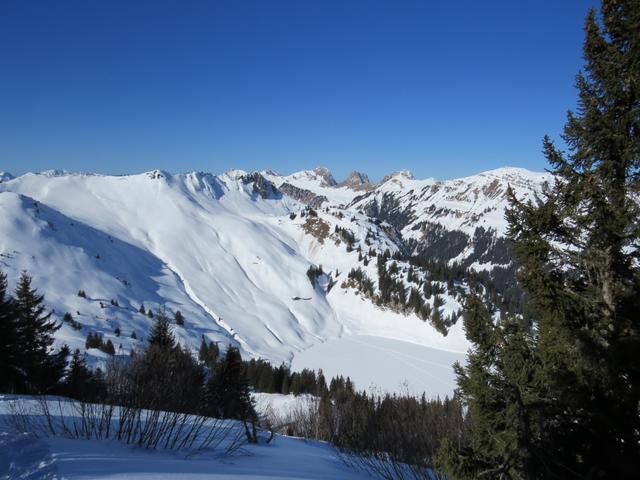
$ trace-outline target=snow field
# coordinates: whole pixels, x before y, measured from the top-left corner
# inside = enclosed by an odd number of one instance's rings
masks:
[[[160,479],[165,480],[234,479],[236,480],[297,479],[327,480],[332,479],[363,479],[369,477],[349,469],[336,457],[333,449],[325,443],[278,436],[269,444],[247,445],[231,457],[210,451],[175,451],[142,449],[113,440],[84,440],[45,436],[37,438],[32,435],[13,431],[6,425],[11,403],[21,402],[25,408],[35,407],[34,400],[24,397],[0,396],[0,478],[44,480],[50,479],[142,480]]]

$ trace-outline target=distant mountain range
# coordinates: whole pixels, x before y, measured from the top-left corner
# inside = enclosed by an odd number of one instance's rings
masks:
[[[74,323],[65,322],[56,341],[83,349],[87,333],[100,333],[116,345],[116,353],[125,354],[142,343],[153,321],[145,312],[164,306],[170,315],[180,309],[186,325],[174,329],[181,342],[195,349],[203,339],[237,345],[245,355],[259,356],[275,362],[289,362],[299,352],[321,342],[345,335],[373,335],[409,341],[440,349],[463,352],[467,345],[459,317],[465,292],[470,289],[473,275],[509,268],[511,261],[504,217],[507,190],[510,185],[518,197],[533,200],[541,196],[551,180],[549,175],[516,168],[504,168],[454,180],[415,179],[407,170],[388,175],[379,183],[372,183],[366,174],[354,172],[338,183],[328,169],[318,168],[282,176],[274,171],[248,172],[233,170],[220,175],[196,172],[181,174],[153,171],[136,175],[114,176],[56,171],[26,174],[15,178],[6,173],[0,173],[0,268],[8,274],[12,286],[22,270],[27,270],[59,320],[69,312]],[[106,358],[106,353],[91,348],[87,354],[95,363]],[[454,266],[470,275],[442,271]],[[433,271],[430,262],[438,262],[438,272]]]

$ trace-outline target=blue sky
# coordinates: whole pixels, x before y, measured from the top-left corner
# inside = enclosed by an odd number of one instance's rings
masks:
[[[133,173],[159,168],[175,172],[197,170],[220,172],[230,168],[255,169],[273,168],[284,173],[326,164],[339,179],[354,169],[368,172],[373,179],[397,169],[410,169],[419,177],[451,178],[510,164],[541,171],[547,165],[541,153],[541,139],[545,132],[558,139],[568,109],[575,106],[574,76],[582,65],[581,52],[584,16],[594,1],[390,1],[112,1],[52,1],[6,0],[0,3],[0,169],[15,173],[56,168],[107,173]]]

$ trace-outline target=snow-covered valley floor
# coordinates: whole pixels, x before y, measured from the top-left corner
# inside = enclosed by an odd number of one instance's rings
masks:
[[[452,396],[455,386],[455,377],[452,366],[455,361],[464,362],[465,354],[447,351],[396,339],[365,335],[355,335],[342,337],[319,344],[296,355],[293,359],[292,366],[294,370],[322,368],[326,377],[331,378],[338,375],[349,375],[359,389],[386,392],[400,392],[421,395],[424,391],[428,398]]]

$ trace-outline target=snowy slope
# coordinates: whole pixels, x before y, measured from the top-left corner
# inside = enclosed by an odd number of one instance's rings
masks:
[[[88,480],[207,480],[211,479],[254,480],[268,480],[279,479],[300,480],[369,479],[369,475],[349,469],[337,458],[329,444],[279,436],[273,445],[248,446],[242,454],[233,459],[216,458],[200,455],[188,457],[179,453],[150,451],[127,446],[113,441],[36,438],[26,436],[6,435],[0,434],[0,478],[9,478]]]
[[[136,311],[140,304],[154,308],[165,304],[170,311],[180,309],[187,319],[185,329],[176,332],[196,349],[203,334],[211,340],[237,343],[245,353],[277,361],[290,360],[293,354],[323,340],[341,336],[345,325],[356,323],[344,320],[321,288],[313,287],[305,274],[310,264],[323,265],[339,279],[356,263],[357,252],[347,252],[333,237],[321,240],[305,232],[302,216],[290,221],[288,214],[301,206],[285,197],[263,199],[240,171],[217,176],[202,174],[171,175],[161,171],[125,177],[48,172],[21,176],[0,188],[1,227],[4,234],[0,242],[3,265],[13,282],[23,268],[34,274],[34,284],[47,294],[47,300],[59,316],[69,310],[84,327],[80,332],[65,326],[60,340],[80,347],[89,329],[109,335],[119,326],[123,336],[113,342],[127,351],[130,346],[129,332],[135,329],[140,339],[152,321]],[[359,239],[367,233],[367,219],[361,215],[364,226],[328,213],[323,218],[332,233],[336,225],[352,226]],[[394,244],[380,233],[379,247],[394,249]],[[412,330],[430,330],[416,321]],[[81,289],[86,291],[88,300],[75,295]],[[120,308],[110,306],[110,299],[118,300]]]
[[[87,225],[123,244],[116,256],[121,264],[134,267],[138,254],[150,264],[145,270],[130,267],[130,272],[105,272],[112,277],[120,276],[130,282],[128,303],[155,307],[169,300],[161,289],[180,292],[174,302],[176,310],[184,305],[192,345],[197,347],[202,333],[214,340],[223,340],[218,332],[237,341],[245,353],[278,360],[290,359],[291,352],[308,347],[319,337],[339,335],[340,327],[323,295],[306,280],[307,260],[296,252],[296,244],[277,228],[278,221],[290,208],[287,198],[277,200],[263,199],[237,174],[214,176],[198,174],[174,176],[159,172],[128,177],[108,177],[93,175],[28,174],[7,184],[11,189],[39,202],[64,216]],[[1,250],[4,255],[24,251],[25,256],[4,258],[12,277],[25,268],[39,276],[39,265],[49,265],[42,288],[52,300],[67,298],[76,305],[75,293],[83,288],[90,298],[117,298],[123,290],[122,282],[105,282],[91,270],[70,262],[65,249],[42,247],[41,237],[47,236],[55,243],[69,243],[69,221],[61,216],[57,229],[16,228],[17,220],[29,218],[28,201],[17,202],[14,194],[3,193],[5,210]],[[106,255],[102,249],[90,240],[79,246],[81,256]],[[59,282],[53,272],[69,270],[73,278]],[[111,261],[92,262],[96,270],[112,269]],[[294,297],[312,298],[312,301],[295,301]],[[72,245],[77,247],[78,240],[71,238]],[[75,311],[70,304],[65,310]]]
[[[138,312],[140,305],[155,309],[165,305],[168,312],[182,311],[186,326],[174,328],[181,342],[196,349],[202,339],[238,345],[243,354],[301,366],[331,369],[336,365],[319,360],[341,355],[344,345],[335,339],[357,336],[370,344],[344,368],[344,374],[358,376],[364,388],[374,381],[362,373],[375,349],[392,369],[375,384],[392,390],[402,382],[407,360],[397,355],[398,346],[390,342],[383,348],[375,337],[426,347],[420,355],[430,356],[429,348],[461,355],[468,347],[460,321],[444,336],[411,312],[378,306],[352,288],[344,288],[349,270],[358,266],[375,282],[378,274],[374,255],[366,265],[359,260],[361,253],[397,251],[408,238],[420,244],[421,225],[438,223],[451,230],[472,232],[476,224],[504,232],[502,216],[507,185],[532,198],[540,193],[547,176],[514,169],[503,169],[452,181],[416,180],[406,171],[391,175],[382,184],[358,190],[339,185],[327,170],[318,169],[286,176],[230,171],[218,176],[197,172],[174,175],[159,170],[130,176],[108,176],[55,171],[27,174],[0,184],[0,265],[13,286],[22,270],[27,270],[59,319],[68,311],[81,326],[79,330],[66,323],[58,334],[58,343],[81,349],[88,332],[98,332],[112,340],[118,353],[126,354],[144,340],[153,320]],[[273,187],[286,183],[327,198],[315,212]],[[461,297],[446,291],[442,313],[448,317],[461,309]],[[400,216],[383,218],[371,214],[372,204],[382,208],[390,197]],[[306,274],[310,266],[322,266],[324,273],[313,286]],[[397,278],[409,287],[404,264]],[[430,384],[411,376],[417,389]],[[96,361],[105,355],[92,349],[89,356]],[[401,236],[390,237],[395,219]],[[348,246],[340,229],[354,238]],[[323,345],[322,356],[314,353],[317,345]],[[434,383],[431,393],[443,393]],[[88,298],[78,297],[77,291],[84,290]]]
[[[33,282],[46,296],[46,303],[59,317],[69,311],[76,321],[83,325],[82,330],[75,330],[66,322],[57,335],[60,344],[65,343],[72,348],[83,348],[86,335],[90,331],[103,334],[105,339],[111,339],[117,349],[122,345],[123,353],[140,344],[153,321],[137,311],[143,302],[148,307],[166,306],[169,311],[180,310],[188,320],[188,329],[175,329],[180,341],[190,341],[191,331],[199,331],[211,339],[233,341],[224,329],[215,324],[204,310],[187,295],[180,279],[159,259],[145,250],[88,226],[30,198],[8,192],[0,193],[0,230],[5,233],[0,239],[0,268],[11,273],[14,278],[25,269],[33,275]],[[87,298],[79,297],[76,293],[81,289],[87,292]],[[114,333],[116,327],[122,331],[118,339]],[[118,306],[111,305],[111,300],[117,300]],[[130,337],[136,331],[137,341]],[[100,352],[94,351],[94,355],[102,356]]]

